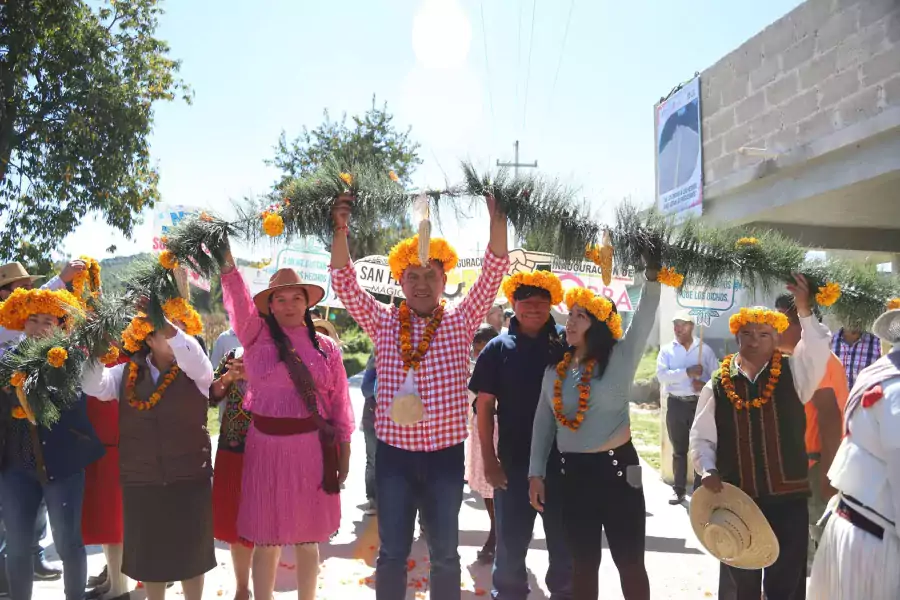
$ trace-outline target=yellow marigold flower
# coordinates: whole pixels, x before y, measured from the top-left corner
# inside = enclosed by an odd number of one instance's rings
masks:
[[[737,335],[741,328],[750,323],[768,325],[774,328],[778,333],[782,333],[788,328],[789,324],[787,316],[780,312],[762,308],[741,308],[739,312],[731,316],[729,320],[729,327],[732,334]]]
[[[754,246],[759,244],[759,240],[754,237],[743,237],[738,239],[736,243],[736,248]]]
[[[570,311],[577,305],[585,309],[599,321],[605,323],[614,339],[621,339],[623,334],[621,316],[613,310],[613,303],[603,295],[597,295],[587,288],[577,287],[568,290],[565,295],[565,303]]]
[[[43,289],[26,290],[22,287],[13,291],[6,301],[0,304],[0,326],[16,331],[22,331],[29,316],[39,314],[49,314],[69,322],[71,317],[83,314],[81,303],[73,294],[65,290],[54,291]]]
[[[158,259],[160,263],[165,269],[169,270],[173,270],[178,268],[179,264],[177,260],[172,252],[168,250],[164,250],[160,252]]]
[[[100,357],[99,362],[105,365],[109,365],[113,364],[117,362],[119,357],[119,352],[118,348],[114,346],[110,346],[108,351]]]
[[[263,218],[263,229],[265,233],[271,237],[278,237],[284,232],[284,221],[280,214],[270,212],[265,214]]]
[[[399,182],[399,178],[395,171],[391,170],[389,173],[389,178],[393,181],[395,182]]]
[[[14,387],[22,387],[25,383],[27,376],[24,372],[20,371],[16,371],[11,375],[9,383]]]
[[[134,353],[140,350],[146,337],[154,330],[145,314],[140,313],[133,318],[122,334],[123,346],[127,352]]]
[[[514,304],[514,295],[516,290],[522,286],[528,286],[540,288],[546,290],[550,295],[551,305],[559,305],[563,300],[563,292],[562,285],[558,277],[553,273],[546,271],[534,271],[532,272],[521,272],[509,277],[505,278],[501,287],[503,293],[506,297],[510,305]]]
[[[47,360],[50,365],[56,368],[60,368],[64,366],[68,356],[67,351],[63,348],[58,346],[50,349],[47,354]]]
[[[829,282],[820,287],[816,295],[816,300],[819,305],[825,307],[830,307],[841,297],[841,288],[837,283]]]
[[[166,301],[163,305],[163,312],[170,321],[179,321],[185,325],[185,333],[192,336],[199,335],[203,332],[202,320],[199,314],[184,298],[178,297]]]
[[[351,174],[342,172],[339,176],[342,181],[348,186],[352,186],[353,184],[353,177]]]
[[[388,261],[393,278],[399,282],[405,269],[410,266],[421,266],[418,254],[418,234],[395,245],[389,254]],[[441,262],[445,273],[455,268],[458,261],[458,255],[452,246],[443,238],[431,237],[429,247],[429,259]]]
[[[900,297],[896,298],[894,298],[890,300],[887,304],[887,310],[891,310],[900,309]]]
[[[657,279],[661,284],[676,288],[681,287],[685,277],[668,267],[664,267],[658,271]]]

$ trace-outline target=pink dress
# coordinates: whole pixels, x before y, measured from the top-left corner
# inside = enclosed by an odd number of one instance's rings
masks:
[[[289,545],[328,541],[338,529],[341,517],[340,495],[327,495],[322,489],[323,470],[321,446],[316,433],[285,436],[271,436],[260,433],[251,425],[246,440],[237,528],[240,537],[257,545]],[[258,313],[240,273],[236,269],[222,276],[224,304],[243,348],[247,385],[244,406],[255,415],[286,418],[305,418],[310,416],[301,397],[295,389],[285,365],[281,362],[265,321]],[[299,356],[312,373],[318,392],[318,408],[322,416],[334,425],[339,443],[348,443],[355,425],[346,374],[339,349],[329,337],[317,334],[318,344],[328,357],[323,357],[313,346],[306,327],[284,330]]]

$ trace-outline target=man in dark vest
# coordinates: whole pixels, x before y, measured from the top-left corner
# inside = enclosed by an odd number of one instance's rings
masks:
[[[805,439],[806,421],[804,405],[811,399],[825,373],[830,354],[830,332],[812,315],[809,287],[805,279],[798,274],[788,289],[792,294],[802,330],[801,339],[790,357],[778,351],[779,336],[790,324],[784,314],[764,308],[742,309],[730,318],[730,330],[736,337],[739,353],[725,357],[720,368],[700,393],[695,420],[690,433],[690,457],[705,487],[716,493],[721,491],[723,481],[737,486],[754,499],[769,522],[779,542],[780,553],[775,563],[763,571],[737,569],[723,563],[720,568],[719,600],[759,600],[761,586],[768,598],[783,600],[803,600],[806,596],[806,567],[809,482]]]

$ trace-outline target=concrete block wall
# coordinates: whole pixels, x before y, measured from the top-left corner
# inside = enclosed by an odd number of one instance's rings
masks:
[[[701,95],[704,183],[708,185],[744,168],[759,164],[765,158],[739,153],[740,147],[761,148],[776,152],[784,152],[876,115],[887,108],[900,105],[900,0],[809,0],[775,22],[701,74]]]

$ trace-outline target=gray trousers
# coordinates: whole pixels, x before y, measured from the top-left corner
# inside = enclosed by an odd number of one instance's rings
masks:
[[[669,394],[667,404],[666,423],[668,435],[672,446],[673,460],[674,492],[685,495],[688,466],[687,456],[689,447],[689,436],[697,406],[698,396],[680,397]]]

